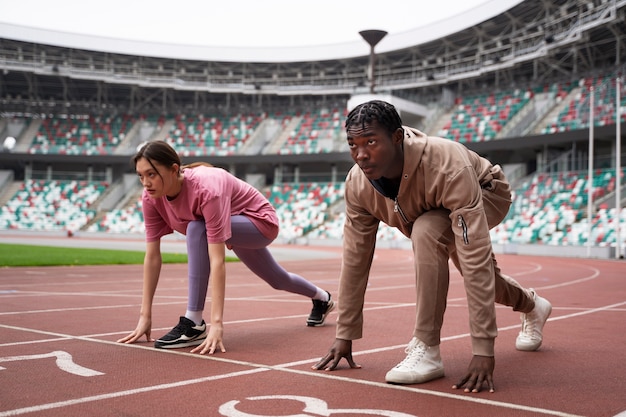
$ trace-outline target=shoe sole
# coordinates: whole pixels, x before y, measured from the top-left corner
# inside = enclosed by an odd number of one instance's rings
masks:
[[[324,324],[326,317],[330,312],[334,310],[335,306],[335,304],[332,300],[329,302],[329,306],[326,312],[322,317],[321,321],[319,321],[307,320],[307,326],[310,327],[316,327],[321,326]]]
[[[187,341],[181,342],[174,341],[170,342],[155,341],[155,348],[162,349],[173,349],[200,345],[206,339],[206,335],[204,337]]]
[[[393,374],[393,370],[388,372],[385,378],[387,383],[391,384],[402,385],[419,384],[431,381],[432,380],[444,377],[444,369],[439,369],[426,374],[420,375],[416,378],[412,378],[404,373],[399,373],[396,375]]]

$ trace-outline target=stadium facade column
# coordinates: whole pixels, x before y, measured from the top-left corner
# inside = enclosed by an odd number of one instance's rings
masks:
[[[622,170],[621,151],[621,96],[620,98],[621,90],[621,84],[622,80],[619,75],[616,79],[616,106],[615,104],[616,112],[616,162],[615,166],[616,186],[616,203],[615,212],[616,218],[614,222],[615,226],[616,246],[616,252],[615,254],[617,260],[622,258],[621,244],[622,246],[621,237],[621,174]]]
[[[589,92],[589,132],[588,165],[587,197],[587,257],[590,257],[591,253],[592,238],[593,200],[593,182],[594,178],[593,173],[594,143],[594,97],[595,91],[592,85]]]

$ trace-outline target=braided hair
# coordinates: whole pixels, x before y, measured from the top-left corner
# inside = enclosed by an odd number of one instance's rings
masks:
[[[393,105],[381,100],[373,100],[361,104],[354,108],[348,115],[345,124],[346,131],[356,125],[360,125],[361,128],[365,128],[366,125],[370,125],[375,121],[379,123],[377,124],[392,136],[398,129],[402,129],[402,122],[398,113]]]

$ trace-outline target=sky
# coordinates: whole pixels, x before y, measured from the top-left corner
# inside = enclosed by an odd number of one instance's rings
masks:
[[[357,32],[367,29],[380,29],[395,34],[426,25],[464,12],[488,0],[311,0],[307,1],[289,0],[110,0],[100,3],[88,0],[0,0],[0,22],[77,33],[117,38],[178,44],[229,47],[286,47],[335,44],[363,40]]]

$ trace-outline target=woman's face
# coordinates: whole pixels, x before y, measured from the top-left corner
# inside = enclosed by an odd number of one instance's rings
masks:
[[[178,181],[178,171],[179,167],[175,164],[171,167],[166,167],[158,163],[153,161],[154,168],[147,159],[142,157],[137,162],[135,168],[140,181],[142,185],[151,198],[157,198],[165,196],[175,197],[181,189]]]

